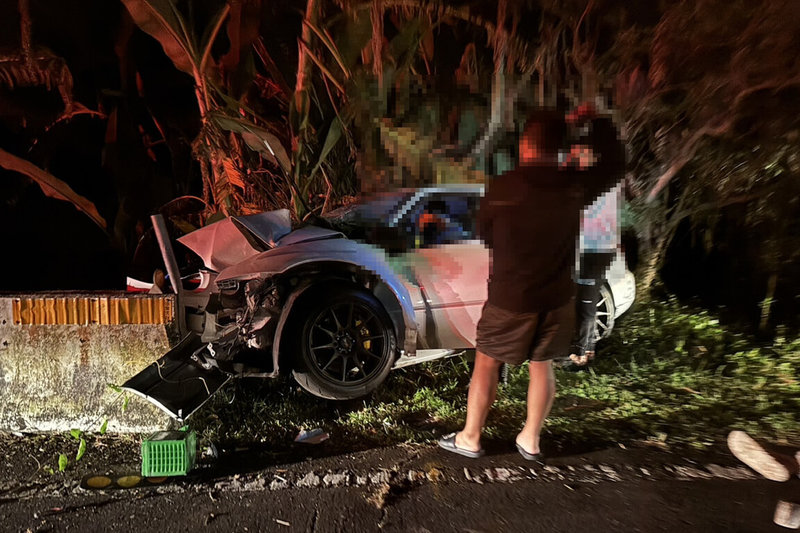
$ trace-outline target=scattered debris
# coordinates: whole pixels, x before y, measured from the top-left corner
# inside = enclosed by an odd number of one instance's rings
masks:
[[[439,482],[443,478],[443,474],[441,470],[435,467],[429,469],[425,476],[429,482]]]
[[[388,483],[391,477],[390,472],[384,470],[370,475],[370,482],[377,485],[384,483]]]
[[[212,459],[218,459],[219,455],[219,452],[217,447],[214,443],[210,443],[203,452],[203,456]]]
[[[291,523],[280,519],[275,519],[275,522],[280,525],[290,527],[291,525]]]
[[[686,466],[675,465],[674,469],[675,473],[679,479],[708,479],[714,477],[710,474],[700,469]]]
[[[264,489],[266,486],[266,480],[262,476],[252,481],[243,484],[243,489],[249,491]]]
[[[368,502],[372,504],[378,509],[383,509],[386,503],[386,500],[391,490],[391,486],[387,483],[382,483],[367,499]]]
[[[320,482],[320,477],[313,473],[314,472],[310,472],[297,482],[297,487],[314,487],[319,486]]]
[[[329,438],[329,434],[325,432],[320,428],[316,428],[311,430],[301,430],[293,441],[306,444],[318,444],[328,439]]]
[[[332,486],[340,486],[348,484],[349,479],[350,477],[349,473],[341,473],[337,474],[329,473],[324,476],[322,480],[323,484],[327,487]]]
[[[413,470],[409,470],[407,477],[409,482],[414,483],[422,481],[426,478],[426,474],[423,472]]]
[[[705,467],[714,477],[723,479],[736,480],[756,479],[758,477],[750,470],[743,467],[725,467],[714,464],[710,464]]]
[[[621,478],[615,469],[607,465],[601,464],[599,468],[606,476],[608,480],[615,481],[620,481]]]
[[[511,480],[512,474],[508,469],[504,468],[495,468],[494,475],[495,481],[502,482],[506,482]]]
[[[285,489],[289,487],[288,481],[277,476],[270,484],[269,489],[273,491],[276,490],[280,490]]]

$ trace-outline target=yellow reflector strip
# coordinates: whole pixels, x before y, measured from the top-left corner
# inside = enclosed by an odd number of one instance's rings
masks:
[[[131,296],[122,295],[118,296],[101,295],[93,296],[80,295],[82,296],[41,296],[12,298],[13,322],[18,325],[85,325],[94,324],[109,325],[132,324],[166,324],[174,319],[174,303],[172,297],[163,295]]]

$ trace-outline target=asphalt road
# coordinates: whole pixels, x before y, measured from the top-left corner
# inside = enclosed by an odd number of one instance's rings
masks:
[[[24,483],[5,480],[0,491],[0,531],[183,531],[436,532],[561,531],[578,532],[724,531],[729,532],[788,531],[771,522],[777,500],[800,498],[800,478],[783,484],[764,480],[726,454],[700,459],[646,449],[616,449],[550,459],[546,468],[529,465],[515,453],[494,453],[477,461],[461,458],[428,446],[401,446],[349,455],[324,456],[280,465],[255,467],[246,454],[234,454],[205,466],[188,478],[171,479],[159,484],[144,483],[145,487],[99,491],[80,488],[77,474],[38,476]],[[105,470],[111,478],[130,471],[131,464]]]

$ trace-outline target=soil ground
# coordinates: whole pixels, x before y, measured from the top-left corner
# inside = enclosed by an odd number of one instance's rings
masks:
[[[695,456],[639,445],[583,453],[553,452],[544,467],[526,462],[505,443],[487,443],[487,456],[477,460],[462,458],[426,445],[402,445],[342,455],[333,444],[293,445],[276,455],[260,450],[222,450],[217,458],[204,454],[200,465],[188,476],[155,483],[143,479],[135,488],[91,490],[80,487],[88,476],[103,474],[116,481],[126,474],[136,475],[140,465],[138,438],[105,436],[91,442],[86,456],[63,472],[49,473],[59,452],[78,448],[70,437],[1,435],[3,473],[0,477],[0,531],[62,531],[72,529],[95,531],[311,531],[315,532],[364,531],[470,532],[525,531],[786,531],[771,522],[777,500],[800,498],[800,478],[783,484],[763,480],[723,450],[716,454]]]

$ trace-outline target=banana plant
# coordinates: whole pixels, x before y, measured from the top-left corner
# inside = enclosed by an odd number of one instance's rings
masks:
[[[64,110],[56,121],[67,120],[79,114],[102,115],[98,112],[90,110],[73,100],[72,90],[73,82],[72,74],[63,58],[56,56],[46,49],[33,47],[32,38],[32,23],[29,10],[28,0],[19,0],[20,26],[21,45],[19,49],[8,53],[0,54],[0,86],[12,90],[18,87],[33,87],[56,88],[60,94],[64,104]],[[37,184],[46,196],[70,203],[77,209],[85,214],[102,229],[106,230],[107,225],[105,220],[91,201],[75,192],[68,184],[30,162],[0,148],[0,167],[25,175]]]
[[[203,28],[196,28],[192,22],[199,17],[193,17],[179,9],[177,0],[121,0],[134,21],[142,30],[158,41],[175,67],[193,77],[198,110],[201,118],[201,132],[193,144],[203,177],[204,199],[213,212],[228,215],[248,210],[245,193],[250,185],[242,146],[246,145],[263,154],[284,173],[289,171],[285,149],[276,136],[257,124],[254,113],[249,113],[249,118],[242,117],[242,111],[247,108],[232,94],[232,79],[225,80],[219,75],[222,69],[232,74],[258,34],[260,0],[230,0],[215,3],[218,7]],[[226,28],[231,46],[226,55],[215,59],[211,49],[224,28]],[[198,3],[197,8],[210,6]],[[190,1],[189,8],[195,7]]]

